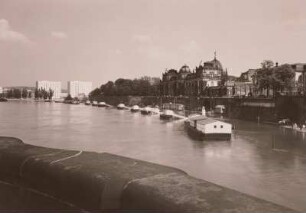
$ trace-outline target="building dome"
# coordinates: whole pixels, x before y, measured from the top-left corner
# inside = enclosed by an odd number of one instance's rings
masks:
[[[214,68],[219,70],[223,70],[223,68],[221,62],[215,58],[210,62],[213,64]]]
[[[190,66],[185,65],[181,67],[179,71],[179,73],[190,73],[191,71],[189,67]]]

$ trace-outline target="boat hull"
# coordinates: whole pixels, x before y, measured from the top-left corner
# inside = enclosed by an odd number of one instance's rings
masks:
[[[200,140],[231,140],[231,134],[227,133],[210,133],[206,134],[201,131],[200,131],[194,127],[190,126],[191,125],[187,122],[186,121],[185,125],[187,129],[189,135],[196,138]]]
[[[131,109],[131,112],[135,113],[141,111],[138,109]]]
[[[151,111],[141,110],[141,114],[144,115],[151,115],[153,113]]]
[[[173,119],[173,115],[160,114],[160,119],[163,120],[169,120]]]

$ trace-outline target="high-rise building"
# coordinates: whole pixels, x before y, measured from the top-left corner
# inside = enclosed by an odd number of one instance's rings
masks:
[[[36,84],[36,88],[39,89],[43,89],[47,91],[51,90],[50,89],[54,92],[53,97],[53,99],[59,99],[61,94],[61,82],[49,81],[37,81]]]
[[[92,89],[92,82],[78,81],[69,81],[68,84],[68,94],[72,95],[71,96],[71,97],[88,96]]]

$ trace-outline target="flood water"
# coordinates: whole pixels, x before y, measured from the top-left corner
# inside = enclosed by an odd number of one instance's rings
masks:
[[[0,135],[18,137],[26,143],[45,147],[102,152],[106,152],[148,161],[178,168],[183,170],[193,176],[270,201],[301,211],[306,212],[306,133],[297,133],[274,126],[244,121],[230,120],[236,126],[231,141],[197,141],[190,137],[184,128],[184,123],[179,121],[171,122],[161,121],[158,116],[146,116],[136,113],[114,109],[108,109],[82,105],[69,105],[54,103],[44,103],[20,101],[11,101],[6,103],[0,103]]]

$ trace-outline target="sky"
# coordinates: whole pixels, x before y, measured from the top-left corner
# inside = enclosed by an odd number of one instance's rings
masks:
[[[64,88],[69,80],[92,81],[95,88],[110,80],[114,81],[118,78],[135,78],[147,75],[159,78],[165,70],[171,68],[178,69],[185,64],[189,65],[192,70],[202,61],[213,60],[215,50],[218,58],[231,75],[239,76],[243,72],[251,68],[257,68],[263,60],[269,59],[280,64],[289,63],[306,62],[306,0],[301,0],[122,0],[0,0],[0,86],[35,86],[35,81],[44,80],[61,81]]]

